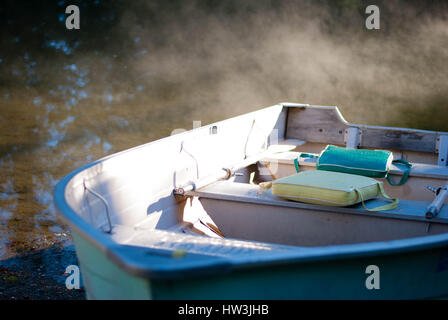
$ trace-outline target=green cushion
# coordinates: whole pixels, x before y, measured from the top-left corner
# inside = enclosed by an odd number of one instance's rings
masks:
[[[385,178],[389,172],[390,166],[393,160],[393,156],[392,152],[383,150],[353,149],[348,149],[336,146],[328,145],[321,153],[316,163],[316,169],[321,170],[333,171],[360,175],[379,178]]]

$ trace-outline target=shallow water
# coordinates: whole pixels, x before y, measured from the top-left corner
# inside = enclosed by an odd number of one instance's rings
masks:
[[[84,19],[85,28],[92,31],[94,23],[102,31],[70,33],[65,29],[64,0],[42,7],[30,4],[28,10],[11,4],[2,10],[2,15],[9,17],[4,21],[2,37],[2,52],[0,56],[0,237],[0,260],[5,260],[27,252],[46,248],[53,244],[70,242],[70,232],[62,221],[53,202],[53,189],[57,181],[74,169],[106,155],[166,136],[175,128],[191,128],[192,118],[188,116],[189,109],[182,107],[175,98],[165,97],[162,104],[159,95],[153,95],[144,81],[145,74],[128,73],[126,63],[119,58],[145,54],[144,46],[128,47],[119,47],[109,44],[106,51],[102,46],[111,36],[108,30],[109,24],[116,19],[117,6],[111,8],[96,1],[82,8],[83,13],[89,11],[92,17]]]
[[[441,82],[437,95],[420,98],[415,109],[404,100],[384,91],[384,100],[406,106],[406,118],[378,117],[371,98],[374,93],[361,84],[354,95],[357,102],[343,90],[338,89],[340,84],[330,79],[333,86],[326,90],[299,92],[296,87],[305,83],[290,84],[293,78],[285,77],[289,84],[267,79],[257,63],[247,64],[247,57],[240,58],[247,48],[242,49],[240,35],[235,36],[241,47],[229,52],[240,59],[220,66],[207,62],[226,59],[226,53],[210,57],[210,53],[196,43],[196,51],[185,45],[203,39],[197,34],[182,35],[182,40],[177,39],[178,33],[171,34],[171,25],[155,15],[159,9],[166,13],[173,9],[167,5],[161,9],[145,5],[143,10],[125,10],[125,2],[118,1],[105,3],[95,0],[81,5],[82,20],[80,31],[65,30],[65,1],[56,1],[46,5],[29,4],[24,8],[9,1],[1,12],[0,92],[0,261],[49,247],[55,244],[71,245],[70,232],[61,219],[53,203],[53,187],[63,176],[83,165],[104,156],[166,136],[178,128],[192,129],[193,121],[200,121],[205,124],[283,101],[291,101],[333,105],[340,104],[345,117],[354,122],[404,125],[439,130],[448,130],[446,122],[433,114],[446,113],[447,100],[446,82]],[[289,51],[277,52],[272,56],[261,50],[255,61],[275,61],[284,54],[290,59]],[[309,62],[298,59],[294,66],[306,73]],[[301,77],[314,82],[313,87],[323,86],[320,78]],[[236,70],[247,69],[249,76],[238,77]],[[445,75],[444,70],[433,70],[437,79]],[[221,72],[235,65],[228,75]],[[196,24],[188,23],[190,30],[196,30]],[[128,25],[129,21],[134,21],[136,25]],[[205,34],[207,40],[214,35]],[[254,80],[258,75],[263,81]],[[221,43],[220,50],[227,46]],[[269,91],[277,86],[277,91]]]

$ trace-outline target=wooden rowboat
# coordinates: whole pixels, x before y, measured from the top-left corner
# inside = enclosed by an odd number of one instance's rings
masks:
[[[87,297],[91,299],[383,299],[443,298],[448,296],[448,207],[442,205],[446,202],[448,173],[448,132],[442,132],[351,124],[344,120],[336,107],[282,103],[274,106],[175,135],[115,154],[89,164],[69,174],[57,184],[54,194],[57,207],[71,227]],[[359,205],[348,207],[333,207],[288,201],[275,197],[270,191],[260,192],[258,182],[276,179],[296,173],[293,162],[301,152],[318,153],[329,144],[357,148],[387,149],[393,152],[395,158],[405,159],[413,164],[408,181],[402,186],[384,185],[389,196],[400,198],[398,208],[388,211],[368,212]],[[300,158],[300,170],[313,170],[315,166],[312,158]],[[399,167],[392,167],[391,174],[397,179],[403,173]],[[373,206],[382,200],[374,199],[365,203]]]

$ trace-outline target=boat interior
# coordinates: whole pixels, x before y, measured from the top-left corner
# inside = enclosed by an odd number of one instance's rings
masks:
[[[448,209],[445,197],[437,215],[431,219],[426,218],[427,207],[436,199],[448,180],[448,133],[442,132],[350,124],[344,119],[336,107],[282,103],[274,106],[172,136],[107,157],[85,167],[72,177],[65,188],[65,196],[69,205],[76,214],[119,244],[170,249],[197,250],[214,254],[271,248],[312,247],[389,241],[433,235],[448,232]],[[392,186],[382,179],[386,193],[391,197],[399,199],[398,207],[392,210],[372,212],[366,210],[359,204],[347,207],[335,207],[290,201],[278,198],[269,190],[261,190],[258,184],[296,174],[294,161],[302,152],[319,154],[328,144],[352,148],[392,150],[394,159],[404,159],[412,163],[408,181],[402,186]],[[314,158],[299,158],[300,171],[315,170],[316,163]],[[390,172],[393,179],[399,180],[404,169],[393,165]],[[372,207],[387,201],[380,198],[366,201],[366,207]]]

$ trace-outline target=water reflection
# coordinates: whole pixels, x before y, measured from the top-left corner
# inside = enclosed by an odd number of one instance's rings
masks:
[[[3,43],[9,39],[7,50],[2,52],[0,61],[0,261],[23,253],[40,249],[61,241],[60,236],[69,239],[67,228],[61,220],[53,203],[53,188],[60,178],[80,166],[111,153],[147,142],[152,139],[168,134],[173,128],[150,117],[148,100],[143,93],[144,85],[132,83],[132,78],[116,77],[124,71],[122,64],[116,62],[117,55],[125,55],[137,58],[147,53],[147,49],[119,48],[102,49],[98,43],[110,40],[109,24],[116,19],[116,7],[103,5],[97,0],[83,6],[98,7],[101,14],[84,20],[85,26],[92,22],[100,31],[67,35],[65,29],[59,26],[65,22],[65,1],[58,1],[56,7],[50,4],[39,6],[32,4],[19,12],[13,4],[9,2],[9,19],[3,21],[2,38]],[[185,125],[191,120],[185,118]]]

